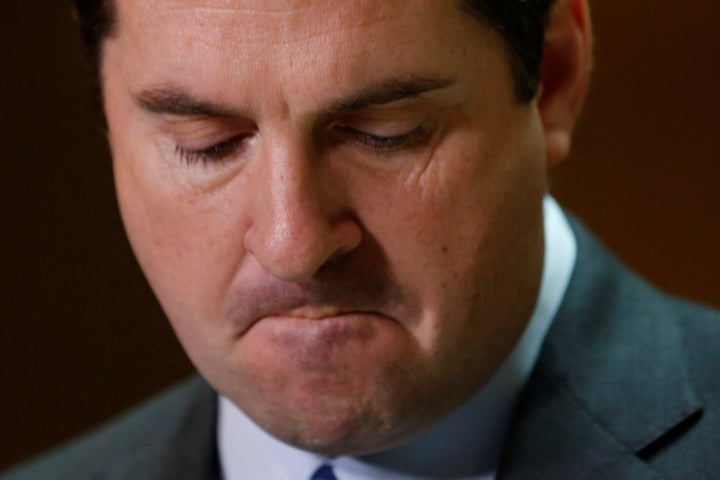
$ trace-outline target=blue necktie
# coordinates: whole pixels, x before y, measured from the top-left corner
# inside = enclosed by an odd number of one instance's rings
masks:
[[[334,474],[331,465],[326,464],[317,469],[312,476],[310,480],[337,480],[337,478]]]

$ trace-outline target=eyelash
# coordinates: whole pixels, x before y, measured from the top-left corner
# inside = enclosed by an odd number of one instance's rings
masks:
[[[175,150],[180,159],[188,165],[192,165],[200,163],[206,165],[209,163],[224,163],[228,158],[236,149],[242,141],[242,137],[234,137],[230,139],[211,146],[205,149],[197,150],[188,149],[184,148],[179,145],[175,145]]]
[[[407,148],[415,146],[427,138],[429,132],[425,125],[421,124],[409,132],[393,136],[381,136],[367,133],[350,128],[342,128],[343,136],[351,137],[350,139],[381,153],[392,153]]]
[[[349,128],[340,128],[341,136],[355,141],[380,153],[391,153],[415,146],[427,138],[429,132],[423,123],[407,133],[391,136],[381,136],[368,133]],[[196,150],[184,148],[179,145],[175,145],[175,151],[178,157],[187,165],[194,165],[200,163],[204,165],[211,163],[225,163],[244,139],[240,137],[234,137],[228,140],[221,142],[204,149]]]

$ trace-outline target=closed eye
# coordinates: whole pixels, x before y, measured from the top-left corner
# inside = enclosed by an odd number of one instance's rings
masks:
[[[429,137],[430,132],[424,123],[402,134],[385,136],[374,134],[348,127],[336,127],[336,134],[340,140],[356,142],[380,153],[391,153],[417,146]],[[241,147],[247,136],[239,135],[202,149],[195,149],[184,147],[179,144],[175,145],[175,153],[185,164],[190,165],[200,164],[204,165],[224,163],[234,156]]]
[[[416,146],[424,141],[429,135],[429,131],[424,123],[407,132],[398,135],[386,136],[374,134],[362,131],[349,127],[340,127],[336,130],[341,140],[353,141],[377,151],[381,153],[390,153]]]
[[[183,147],[178,144],[175,147],[175,151],[179,158],[188,165],[192,165],[200,163],[204,165],[211,163],[223,163],[233,156],[240,147],[246,136],[236,136],[203,149],[192,149]]]

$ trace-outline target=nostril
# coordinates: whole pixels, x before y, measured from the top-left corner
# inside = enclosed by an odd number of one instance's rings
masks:
[[[358,222],[353,219],[345,219],[335,224],[333,234],[335,237],[334,241],[335,245],[334,248],[333,259],[340,257],[349,253],[357,248],[362,243],[363,232]]]
[[[310,280],[327,263],[333,262],[357,248],[362,242],[362,230],[356,221],[346,218],[336,222],[315,220],[296,225],[292,228],[287,223],[277,222],[264,230],[256,223],[253,227],[246,232],[245,248],[262,266],[267,272],[286,281],[301,282]]]

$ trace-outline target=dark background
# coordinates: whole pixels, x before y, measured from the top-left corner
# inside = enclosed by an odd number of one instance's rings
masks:
[[[103,136],[94,122],[77,32],[66,1],[33,1],[3,3],[0,58],[2,103],[0,133],[1,210],[5,216],[1,247],[8,262],[2,284],[3,317],[0,356],[0,423],[3,433],[0,469],[102,421],[191,371],[127,246],[114,199],[110,163]],[[597,0],[593,5],[597,38],[595,75],[585,116],[578,128],[572,159],[553,171],[553,192],[564,205],[584,218],[594,231],[629,264],[663,288],[720,308],[720,201],[718,145],[718,72],[720,9],[716,0]]]

